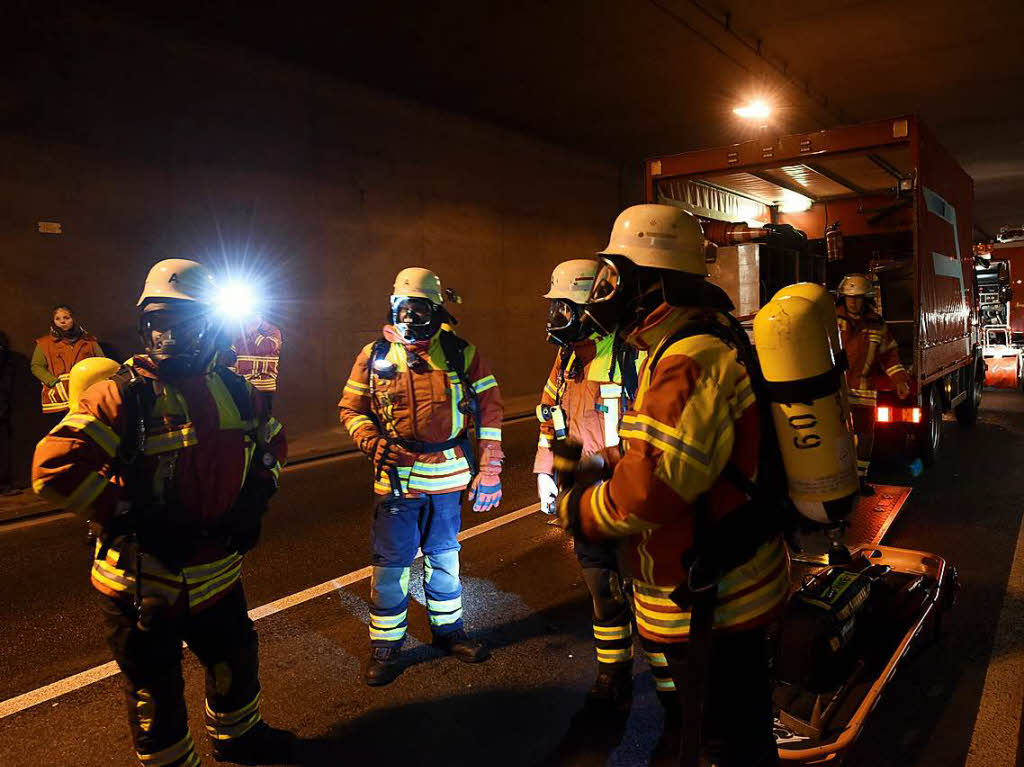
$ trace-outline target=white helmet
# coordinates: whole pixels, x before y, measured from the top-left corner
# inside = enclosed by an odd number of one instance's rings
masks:
[[[642,204],[629,207],[620,213],[614,224],[608,246],[597,255],[621,255],[638,266],[682,272],[703,277],[708,276],[705,261],[705,240],[702,228],[696,217],[678,207],[659,204]]]
[[[439,277],[430,270],[420,267],[409,267],[400,271],[396,277],[393,289],[393,296],[425,298],[435,304],[440,305],[444,304],[445,296]]]
[[[159,262],[150,269],[136,306],[140,306],[148,300],[160,301],[171,299],[208,303],[213,300],[214,282],[213,276],[206,267],[199,263],[188,259],[167,259]]]
[[[861,274],[851,274],[845,276],[840,283],[838,289],[838,295],[844,297],[848,296],[853,297],[871,297],[873,293],[872,285],[869,279],[865,276]]]
[[[598,261],[590,259],[572,259],[561,263],[556,266],[551,276],[550,290],[542,297],[549,299],[565,299],[578,304],[585,304],[588,297],[600,265]]]

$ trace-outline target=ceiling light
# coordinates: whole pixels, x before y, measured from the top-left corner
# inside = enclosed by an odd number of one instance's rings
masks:
[[[772,110],[769,104],[762,100],[755,100],[744,105],[733,109],[734,114],[745,119],[765,119],[770,116]]]
[[[788,190],[783,190],[783,197],[780,203],[779,208],[780,212],[785,213],[797,213],[807,211],[812,205],[812,200],[804,195]]]

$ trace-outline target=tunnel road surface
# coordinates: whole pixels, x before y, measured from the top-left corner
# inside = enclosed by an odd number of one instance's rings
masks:
[[[593,673],[588,597],[566,537],[539,514],[525,512],[463,542],[466,617],[471,630],[495,649],[491,662],[466,667],[431,648],[421,589],[414,585],[404,672],[387,688],[366,688],[359,674],[365,661],[368,582],[364,577],[258,620],[265,719],[299,735],[298,764],[547,765],[643,765],[657,738],[662,718],[644,661],[637,659],[634,706],[627,720],[594,722],[579,712]],[[1019,616],[1024,570],[1024,539],[1020,540],[1024,475],[1015,465],[1024,451],[1024,395],[988,392],[980,422],[970,431],[946,421],[944,450],[936,467],[921,477],[885,543],[938,552],[959,568],[964,587],[941,641],[924,645],[890,685],[861,738],[848,755],[847,765],[944,767],[1017,765],[1024,667]],[[0,534],[5,585],[0,610],[0,702],[108,662],[94,596],[87,582],[88,554],[78,521],[61,519]],[[263,605],[366,567],[370,505],[366,465],[354,456],[311,464],[288,471],[268,521],[265,541],[247,558],[244,578],[251,607]],[[135,765],[116,674],[0,719],[0,765]],[[511,458],[501,515],[535,503],[531,461],[537,426],[524,422],[506,427],[506,450]],[[202,669],[186,652],[185,675],[191,726],[205,763],[212,762],[202,731]],[[466,528],[492,519],[465,513]]]

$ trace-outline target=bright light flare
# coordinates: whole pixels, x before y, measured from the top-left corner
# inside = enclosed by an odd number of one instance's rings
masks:
[[[780,212],[785,213],[797,213],[807,211],[812,205],[813,201],[809,198],[796,192],[785,189],[783,195],[779,208]]]
[[[766,102],[762,100],[754,100],[742,106],[733,109],[734,114],[744,119],[757,120],[763,120],[768,118],[772,112],[771,106]]]
[[[882,423],[888,423],[892,421],[891,412],[890,407],[877,407],[876,412],[876,421]]]
[[[236,280],[231,280],[218,288],[214,301],[217,312],[226,318],[238,320],[249,318],[255,316],[257,309],[257,298],[255,292],[250,284]]]

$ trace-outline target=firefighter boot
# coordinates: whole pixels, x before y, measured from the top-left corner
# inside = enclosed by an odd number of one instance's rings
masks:
[[[625,663],[599,663],[597,677],[587,695],[587,706],[608,710],[628,710],[631,704],[633,683],[632,676],[632,662]]]
[[[389,684],[398,676],[401,670],[399,663],[399,647],[374,647],[364,677],[368,686],[381,686]]]
[[[226,740],[213,742],[213,754],[216,761],[247,765],[256,765],[290,763],[295,751],[296,738],[293,733],[272,727],[261,721],[242,736]]]
[[[451,633],[434,637],[432,644],[435,647],[465,663],[479,663],[487,660],[490,656],[490,652],[484,645],[469,638],[463,629]]]

